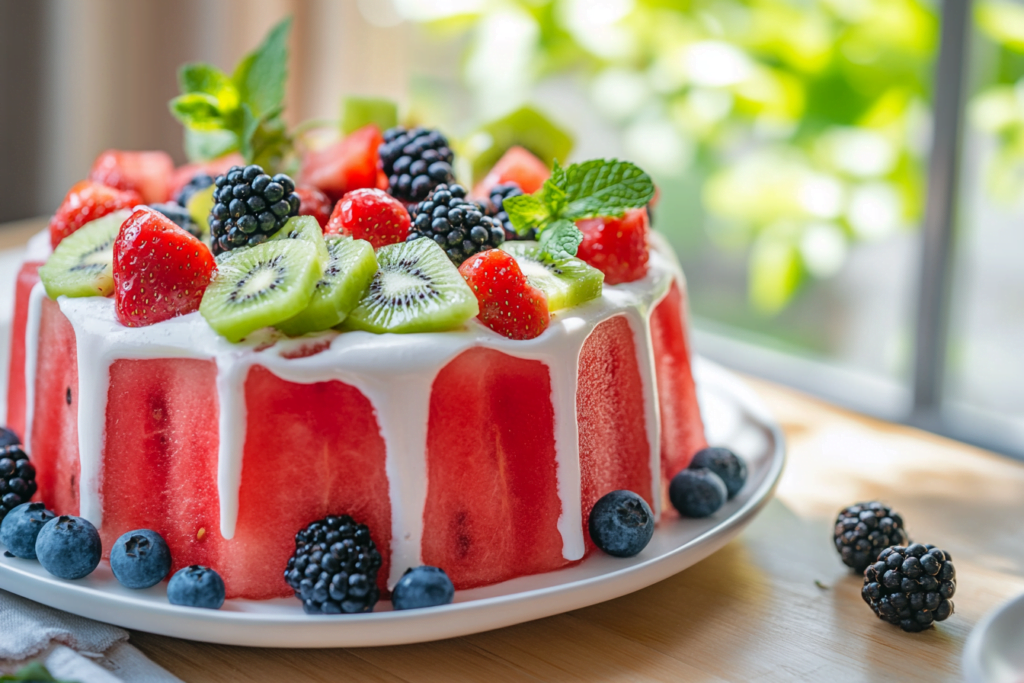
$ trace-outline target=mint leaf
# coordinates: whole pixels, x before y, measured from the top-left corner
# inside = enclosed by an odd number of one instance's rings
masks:
[[[201,93],[213,97],[217,102],[217,106],[220,111],[225,113],[233,110],[239,106],[239,92],[229,77],[214,66],[204,63],[192,63],[180,67],[178,76],[180,89],[184,93]]]
[[[513,226],[518,234],[524,234],[534,227],[538,227],[546,221],[550,216],[547,206],[541,197],[536,193],[532,195],[521,195],[507,198],[502,203],[502,207],[506,211]]]
[[[207,161],[215,159],[238,149],[238,137],[229,130],[219,130],[203,131],[186,128],[184,146],[186,155],[190,161]]]
[[[232,80],[239,93],[241,101],[249,106],[253,115],[262,119],[270,112],[283,106],[287,73],[287,61],[288,57],[287,42],[291,26],[291,16],[276,25],[257,48],[240,62],[232,76]]]
[[[342,104],[341,128],[343,134],[347,135],[369,124],[375,124],[382,132],[397,125],[398,117],[398,109],[395,101],[379,98],[355,97],[344,97]]]
[[[171,113],[187,127],[195,130],[210,131],[223,128],[223,121],[216,98],[210,95],[201,93],[189,93],[173,98],[169,104]]]
[[[642,207],[654,196],[654,186],[650,177],[636,165],[627,161],[597,159],[569,166],[564,172],[564,184],[558,183],[564,188],[568,202],[562,216],[572,220],[601,216],[619,216],[628,209]]]
[[[538,242],[542,251],[555,260],[567,259],[575,256],[583,237],[581,232],[572,221],[565,219],[557,219],[541,231]]]
[[[548,214],[553,217],[559,216],[565,208],[567,201],[566,192],[557,184],[553,182],[553,178],[550,178],[543,183],[540,193],[543,202],[547,208]]]

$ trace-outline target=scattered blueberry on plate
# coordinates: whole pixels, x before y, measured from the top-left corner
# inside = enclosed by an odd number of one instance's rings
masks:
[[[167,596],[170,603],[175,605],[211,609],[218,609],[223,605],[225,598],[225,586],[223,580],[215,570],[199,565],[193,565],[181,569],[173,575],[168,585]]]
[[[683,517],[704,518],[716,513],[725,503],[728,497],[728,490],[721,477],[708,468],[684,469],[672,478],[669,488],[669,497],[672,504]]]
[[[654,530],[654,519],[652,511],[646,501],[636,493],[626,490],[617,490],[607,494],[597,501],[591,511],[588,526],[591,538],[597,547],[609,554],[618,557],[632,557],[642,551],[652,538]]]
[[[0,541],[12,555],[24,559],[32,560],[37,558],[35,546],[40,531],[47,522],[55,517],[54,513],[46,509],[44,503],[32,502],[19,505],[6,515],[0,523]]]
[[[170,573],[171,563],[171,552],[161,535],[151,530],[142,529],[125,533],[115,542],[111,550],[110,561],[111,568],[118,581],[127,588],[136,589],[148,588],[162,581]]]
[[[90,522],[80,517],[63,515],[49,520],[38,533],[35,546],[37,558],[44,569],[59,578],[70,580],[83,578],[93,572],[100,562],[102,551],[102,544],[97,530]]]
[[[745,485],[747,477],[747,467],[745,462],[729,449],[720,447],[708,447],[696,453],[690,465],[694,469],[704,468],[709,469],[721,478],[726,487],[729,499],[733,498]]]
[[[454,597],[454,587],[452,581],[442,569],[431,566],[421,566],[414,568],[408,569],[393,590],[392,599],[392,605],[395,610],[415,609],[450,604]]]

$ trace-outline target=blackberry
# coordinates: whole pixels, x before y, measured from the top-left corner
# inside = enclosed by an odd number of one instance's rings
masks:
[[[489,202],[490,206],[488,214],[500,222],[503,228],[506,241],[525,240],[535,240],[537,236],[536,228],[531,228],[527,234],[521,235],[517,234],[503,206],[503,201],[509,197],[520,196],[524,194],[518,183],[511,182],[494,186],[489,193]]]
[[[161,203],[150,204],[149,207],[163,215],[198,239],[202,240],[203,236],[203,232],[199,226],[192,218],[188,210],[183,206],[173,202]]]
[[[174,198],[174,202],[183,207],[187,206],[188,202],[195,193],[205,189],[214,183],[214,178],[205,173],[200,173],[192,177],[192,178],[186,185],[181,188]]]
[[[0,426],[0,447],[4,447],[14,445],[21,445],[21,439],[14,431],[6,427]]]
[[[0,521],[4,518],[8,513],[20,504],[28,502],[37,490],[35,467],[30,463],[29,458],[20,445],[0,446]]]
[[[357,523],[348,515],[330,516],[310,524],[295,535],[296,550],[288,562],[284,577],[302,603],[306,614],[334,614],[370,612],[378,600],[377,575],[382,563],[382,558],[370,536],[369,527]]]
[[[297,215],[300,207],[300,196],[296,194],[294,181],[282,173],[271,177],[258,165],[232,166],[226,174],[215,178],[214,204],[210,217],[210,228],[213,251],[215,255],[245,246],[254,246],[263,242],[285,225],[288,219]]]
[[[845,564],[860,573],[876,560],[879,552],[890,546],[906,545],[909,540],[902,517],[890,508],[879,502],[874,501],[855,504],[846,508],[838,514],[834,529],[834,543]]]
[[[449,185],[442,184],[437,186],[427,199],[413,206],[410,212],[413,221],[406,242],[425,237],[432,239],[445,250],[449,258],[457,265],[477,253],[500,246],[505,240],[505,233],[497,219],[487,216],[484,209],[477,203],[467,200],[465,188],[457,184]]]
[[[390,195],[407,202],[418,202],[426,199],[432,190],[441,184],[451,184],[454,180],[452,165],[454,156],[444,135],[437,130],[418,127],[409,130],[399,126],[387,130],[383,136],[384,141],[379,147],[378,151],[384,173],[388,176]]]
[[[928,628],[936,621],[944,621],[954,612],[952,599],[956,589],[955,570],[950,555],[934,546],[915,543],[908,547],[895,546],[884,549],[873,564],[866,568],[862,596],[880,619],[901,627],[904,631],[917,632]]]

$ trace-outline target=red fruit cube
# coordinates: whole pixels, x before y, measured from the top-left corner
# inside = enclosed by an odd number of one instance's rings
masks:
[[[51,245],[55,248],[64,238],[73,233],[87,223],[102,217],[117,210],[131,208],[144,202],[141,197],[135,190],[123,191],[94,181],[86,180],[76,184],[71,188],[49,223]]]
[[[333,201],[338,201],[347,193],[357,189],[379,187],[378,148],[384,140],[377,126],[369,125],[357,130],[342,140],[323,149],[310,152],[304,156],[298,179],[299,185],[311,185],[322,191]]]
[[[245,162],[241,155],[232,153],[207,162],[191,163],[179,167],[173,172],[169,185],[169,196],[173,198],[194,177],[202,173],[214,178],[227,172],[234,165],[244,166]]]
[[[117,314],[122,324],[131,327],[145,326],[198,310],[202,297],[216,267],[212,254],[206,245],[159,213],[147,207],[140,207],[122,225],[114,245],[113,273],[115,290],[114,294]]]
[[[89,179],[124,191],[132,190],[138,192],[145,203],[153,203],[166,202],[171,198],[170,185],[174,169],[174,163],[170,156],[162,151],[136,151],[106,150],[96,158],[89,174]]]
[[[327,196],[314,187],[308,186],[304,186],[295,188],[295,193],[299,196],[300,200],[299,215],[314,217],[322,229],[325,229],[332,213],[333,204]]]
[[[637,280],[647,275],[649,255],[649,222],[646,208],[628,210],[621,218],[602,217],[577,221],[577,227],[583,232],[583,239],[576,256],[605,273],[605,283],[613,285]]]
[[[508,149],[491,170],[473,189],[473,197],[487,198],[492,187],[505,183],[516,183],[527,194],[536,192],[550,176],[550,171],[545,163],[523,147],[515,146]]]
[[[536,338],[547,328],[550,320],[546,296],[542,291],[528,283],[526,277],[513,257],[504,251],[492,249],[475,255],[463,262],[459,270],[478,298],[480,309],[479,318],[486,326],[504,336],[520,340]]]
[[[411,222],[409,214],[401,202],[379,189],[359,189],[348,193],[336,204],[325,229],[325,234],[342,234],[369,241],[375,249],[387,245],[404,241],[408,235]]]

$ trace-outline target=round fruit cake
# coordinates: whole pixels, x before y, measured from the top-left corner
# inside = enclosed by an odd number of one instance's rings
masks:
[[[590,511],[601,496],[621,488],[639,494],[659,517],[668,482],[706,444],[690,368],[684,278],[669,246],[648,232],[649,178],[626,161],[598,160],[549,171],[539,160],[497,168],[471,194],[452,182],[448,144],[438,132],[398,129],[375,135],[389,190],[347,186],[335,177],[321,183],[340,197],[330,214],[302,199],[317,191],[252,164],[191,169],[173,203],[173,175],[130,152],[105,153],[97,165],[121,181],[114,187],[92,180],[74,187],[45,234],[34,240],[17,280],[7,422],[23,438],[36,470],[37,499],[58,515],[81,515],[98,527],[106,556],[122,533],[150,529],[167,541],[174,569],[201,564],[221,574],[229,597],[264,599],[293,594],[284,574],[300,531],[316,520],[345,514],[366,527],[381,556],[379,590],[393,589],[408,569],[426,565],[443,569],[458,590],[575,564],[595,548],[587,532]],[[306,160],[323,166],[323,150]],[[325,177],[305,168],[299,178]]]

